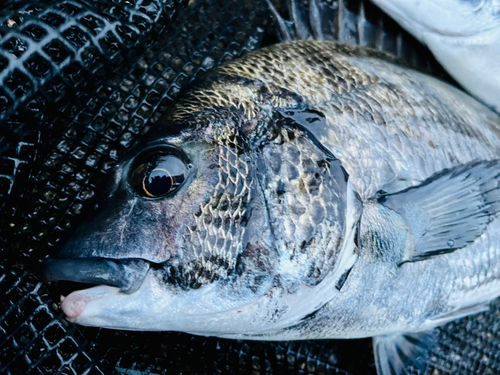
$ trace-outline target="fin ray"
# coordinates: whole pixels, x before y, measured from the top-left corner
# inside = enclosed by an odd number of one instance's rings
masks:
[[[310,0],[307,7],[298,0],[288,0],[287,4],[290,16],[290,20],[285,20],[279,13],[273,5],[270,0],[266,0],[269,8],[276,22],[281,41],[300,40],[312,39],[317,40],[338,40],[335,24],[339,17],[339,5],[331,4],[327,2],[318,0]]]
[[[396,334],[384,336],[378,336],[373,338],[373,347],[377,372],[378,375],[402,375],[407,374],[406,368],[412,367],[417,370],[423,371],[425,369],[431,348],[438,342],[438,331],[434,329],[435,330],[413,333]]]
[[[429,321],[429,325],[437,326],[445,324],[449,322],[463,318],[470,315],[486,312],[490,309],[489,302],[484,302],[486,303],[481,303],[470,306],[459,308],[447,314],[439,316]]]
[[[266,0],[269,8],[275,19],[277,23],[279,33],[282,41],[290,41],[295,39],[292,27],[291,26],[293,23],[284,19],[279,13],[273,5],[270,0]]]
[[[437,255],[454,251],[464,247],[476,240],[485,231],[487,226],[500,210],[500,161],[488,161],[474,162],[441,171],[419,185],[393,194],[386,194],[379,196],[379,202],[402,215],[410,227],[415,238],[414,248],[404,257],[402,263],[421,260]]]
[[[322,26],[321,15],[319,7],[318,0],[310,0],[310,4],[309,21],[311,28],[312,33],[315,40],[325,40],[325,37],[323,33]]]
[[[305,11],[301,5],[297,0],[290,0],[289,3],[290,9],[290,13],[292,16],[293,24],[297,35],[297,39],[302,40],[312,39],[312,37],[309,26],[304,20],[304,13]]]

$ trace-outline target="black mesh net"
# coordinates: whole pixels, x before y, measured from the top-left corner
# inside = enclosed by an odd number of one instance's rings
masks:
[[[169,373],[314,374],[375,374],[370,340],[328,340],[289,342],[251,342],[198,337],[180,333],[125,332],[75,326],[64,321],[50,290],[36,277],[40,261],[50,254],[60,238],[78,223],[100,188],[105,173],[158,118],[186,86],[203,71],[258,47],[276,42],[275,29],[265,1],[225,0],[168,1],[164,0],[54,0],[44,1],[7,1],[0,13],[0,100],[0,374],[165,374]],[[500,304],[496,301],[489,312],[449,324],[441,329],[439,345],[433,350],[427,374],[500,374],[500,341],[497,333],[500,323]],[[340,41],[362,44],[394,53],[425,72],[447,78],[426,50],[366,0],[323,2],[337,12],[337,20],[331,21],[334,33]],[[284,2],[274,1],[280,12],[286,13]]]
[[[56,155],[51,153],[62,140],[63,134],[74,137],[76,129],[68,126],[81,109],[89,104],[89,99],[96,97],[95,92],[115,73],[135,64],[169,22],[181,4],[174,1],[159,0],[95,1],[39,1],[34,5],[26,1],[10,1],[0,14],[0,208],[11,217],[0,219],[2,240],[11,250],[15,240],[9,236],[13,230],[24,234],[33,234],[33,224],[26,220],[28,213],[22,213],[22,227],[15,227],[14,217],[19,210],[21,199],[28,195],[33,203],[41,198],[30,190],[26,191],[27,184],[45,178],[32,176],[40,173],[42,165],[52,166],[56,161]],[[37,220],[35,225],[40,239],[49,231]],[[52,196],[51,190],[44,190],[42,201],[50,200]],[[26,202],[25,206],[39,210],[38,206]],[[54,221],[52,216],[49,220],[53,229]],[[63,142],[59,148],[63,148],[68,144]]]
[[[131,0],[122,2],[73,0],[56,2],[47,0],[35,1],[9,1],[0,14],[0,76],[2,84],[2,90],[0,98],[0,120],[7,119],[20,105],[25,112],[34,112],[38,114],[45,109],[48,103],[59,102],[67,92],[77,92],[102,80],[112,68],[122,64],[124,59],[133,57],[153,38],[172,15],[176,6],[175,1],[153,0]],[[22,130],[16,127],[11,130],[17,133]]]

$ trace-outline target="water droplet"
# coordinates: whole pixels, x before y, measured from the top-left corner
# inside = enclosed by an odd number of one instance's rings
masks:
[[[453,247],[454,243],[454,241],[450,239],[450,240],[447,241],[447,245],[450,247]]]

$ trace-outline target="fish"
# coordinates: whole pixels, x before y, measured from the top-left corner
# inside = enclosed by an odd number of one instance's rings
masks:
[[[258,340],[289,340],[374,337],[374,352],[378,374],[401,374],[409,365],[418,368],[436,337],[433,327],[488,309],[488,303],[500,295],[499,179],[500,121],[498,115],[459,89],[407,67],[391,55],[367,48],[328,41],[296,40],[267,47],[213,69],[176,103],[133,150],[111,171],[100,204],[89,220],[64,244],[58,256],[45,262],[45,279],[50,282],[72,282],[98,285],[73,291],[62,298],[61,307],[70,323],[124,330],[180,331],[199,335]]]
[[[500,59],[500,2],[496,0],[371,0],[393,18],[404,28],[430,49],[436,58],[454,79],[468,91],[480,100],[493,108],[496,112],[500,112],[500,67],[498,63]]]

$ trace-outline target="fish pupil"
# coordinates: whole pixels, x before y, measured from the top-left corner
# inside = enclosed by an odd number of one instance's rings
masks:
[[[144,190],[148,196],[155,197],[166,195],[174,189],[181,185],[184,180],[184,175],[180,174],[173,177],[167,170],[158,168],[152,171],[149,175],[145,177],[144,182]]]
[[[186,179],[189,167],[182,156],[178,157],[175,153],[180,153],[170,148],[164,149],[154,149],[138,156],[132,167],[129,177],[129,183],[140,195],[151,198],[156,198],[164,196],[174,191],[182,185]]]
[[[163,195],[171,191],[173,183],[171,176],[167,174],[163,175],[153,175],[154,171],[150,176],[145,178],[144,189],[147,194],[154,197]]]

